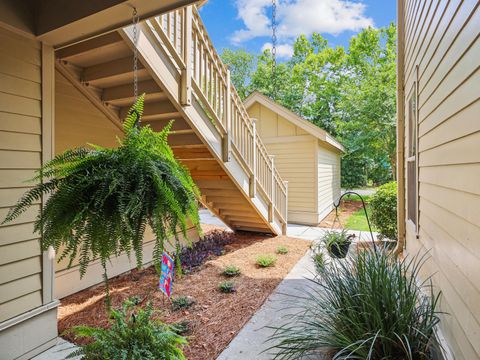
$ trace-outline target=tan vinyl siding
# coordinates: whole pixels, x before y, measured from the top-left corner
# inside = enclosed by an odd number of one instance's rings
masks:
[[[478,272],[480,261],[480,138],[480,72],[479,68],[480,48],[480,10],[478,1],[443,0],[433,1],[405,0],[405,57],[404,68],[405,107],[417,76],[415,70],[418,65],[418,105],[419,135],[418,150],[419,172],[419,227],[417,240],[414,227],[407,223],[406,230],[407,249],[409,253],[429,251],[430,258],[424,268],[424,275],[433,274],[434,285],[442,291],[441,310],[449,314],[442,316],[441,328],[456,359],[480,359],[480,279]]]
[[[0,28],[0,199],[0,222],[4,219],[9,209],[32,184],[25,183],[41,165],[41,153],[42,149],[41,138],[41,48],[38,42],[26,39]],[[37,233],[33,234],[33,222],[39,209],[38,205],[33,207],[12,223],[0,226],[0,322],[14,317],[42,305],[41,268],[41,255]]]
[[[57,71],[55,75],[55,87],[56,95],[55,112],[56,116],[55,129],[55,150],[56,154],[60,153],[68,149],[78,147],[85,146],[89,143],[109,147],[118,146],[117,137],[122,137],[122,132],[99,110],[86,98],[64,77]]]
[[[327,149],[318,144],[318,212],[322,218],[324,216],[333,208],[333,203],[341,196],[340,177],[340,157],[338,153]]]
[[[289,192],[288,207],[289,211],[316,212],[315,189],[315,169],[313,165],[315,162],[315,142],[313,136],[310,141],[285,143],[266,143],[268,153],[275,156],[275,164],[283,179],[288,181]]]
[[[55,108],[55,150],[57,154],[74,147],[85,146],[90,143],[108,147],[118,146],[117,138],[121,138],[123,134],[117,127],[64,77],[56,71],[55,80],[56,103]],[[102,275],[103,271],[100,266],[99,261],[94,262],[90,265],[84,278],[80,281],[78,261],[74,261],[71,268],[67,268],[70,260],[66,257],[59,262],[55,262],[56,281],[55,296],[61,298],[103,281]],[[112,277],[136,267],[135,259],[132,253],[132,258],[130,259],[123,255],[113,260],[108,272],[109,276]],[[154,237],[151,231],[147,231],[144,242],[145,262],[151,261],[151,253]],[[194,228],[189,228],[189,239],[193,241],[198,239],[198,234]],[[57,257],[62,253],[61,248]]]
[[[318,223],[317,182],[317,139],[262,104],[255,103],[248,110],[249,114],[257,120],[257,129],[270,154],[275,156],[275,165],[283,179],[288,181],[288,199],[289,221],[301,223],[314,224]]]

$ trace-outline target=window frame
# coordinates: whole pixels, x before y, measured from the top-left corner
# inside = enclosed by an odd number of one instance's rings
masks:
[[[419,137],[418,133],[419,127],[418,115],[419,117],[418,94],[418,65],[415,66],[415,79],[408,97],[407,106],[408,107],[407,136],[406,143],[408,147],[407,149],[406,164],[406,206],[406,218],[409,225],[414,231],[417,238],[419,237],[419,164],[419,153],[418,149],[419,141]],[[415,204],[413,209],[410,208],[411,204],[410,189],[411,184],[414,183],[413,195]],[[414,173],[414,180],[410,180],[411,173],[409,170],[409,165],[413,163]],[[411,218],[412,212],[414,219]]]

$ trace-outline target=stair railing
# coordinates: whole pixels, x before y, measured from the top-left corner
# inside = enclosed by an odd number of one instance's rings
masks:
[[[193,92],[212,123],[222,136],[223,142],[223,160],[228,161],[232,152],[251,177],[250,187],[250,196],[254,197],[259,190],[269,202],[269,221],[273,221],[275,213],[279,218],[281,222],[285,225],[287,221],[287,202],[288,186],[287,182],[283,181],[275,166],[273,158],[269,155],[267,150],[256,130],[254,121],[250,117],[230,78],[229,70],[223,63],[208,35],[207,31],[195,6],[190,6],[158,16],[147,22],[150,27],[154,29],[176,65],[180,71],[182,79],[182,104],[187,105],[191,103],[191,97]]]

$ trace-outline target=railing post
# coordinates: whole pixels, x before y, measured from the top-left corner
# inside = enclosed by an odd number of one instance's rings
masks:
[[[181,93],[180,95],[181,105],[186,106],[191,105],[192,97],[192,38],[192,25],[193,19],[192,10],[192,6],[188,6],[184,8],[184,20],[182,32],[183,32],[183,41],[182,48],[183,52],[185,67],[182,71],[181,76]]]
[[[232,105],[231,96],[231,86],[230,71],[231,70],[227,69],[226,76],[226,81],[225,104],[224,103],[225,109],[225,115],[226,119],[225,120],[226,134],[224,134],[222,147],[223,157],[223,162],[227,162],[231,160],[231,122],[232,114],[231,103]]]
[[[287,235],[288,216],[288,181],[283,181],[285,188],[285,208],[284,219],[285,221],[283,225],[282,230],[283,235]]]
[[[274,161],[275,157],[274,155],[269,155],[271,163],[271,173],[272,171],[271,178],[271,201],[269,205],[269,221],[273,223],[274,218],[275,198],[275,165]]]
[[[252,173],[250,179],[249,188],[250,198],[254,198],[256,195],[257,170],[257,144],[256,139],[257,135],[256,128],[256,119],[252,119],[252,127],[253,139],[252,150],[253,154],[252,159]]]

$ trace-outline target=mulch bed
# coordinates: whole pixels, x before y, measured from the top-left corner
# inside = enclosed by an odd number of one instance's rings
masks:
[[[338,211],[339,219],[335,220],[335,209],[332,210],[321,222],[318,227],[328,228],[332,228],[339,229],[343,228],[348,218],[357,211],[362,208],[362,201],[342,200]]]
[[[188,309],[174,311],[158,290],[158,276],[152,267],[141,270],[135,270],[110,280],[112,307],[119,307],[123,301],[131,297],[137,297],[145,302],[151,301],[155,309],[159,310],[157,316],[163,321],[170,323],[187,321],[189,325],[188,339],[190,345],[184,349],[186,357],[191,360],[215,359],[263,303],[269,295],[310,247],[309,241],[281,236],[273,237],[247,233],[235,234],[211,227],[205,233],[215,245],[215,250],[207,261],[179,279],[174,280],[173,296],[191,296],[196,303]],[[98,286],[69,296],[61,300],[58,325],[60,333],[73,326],[82,325],[108,327],[108,318],[105,310],[103,286]],[[235,265],[241,268],[242,274],[234,279],[237,291],[231,294],[220,293],[217,285],[226,278],[220,273],[226,265]],[[285,246],[290,251],[285,255],[276,255],[278,261],[274,267],[261,269],[255,265],[255,259],[259,254],[274,253],[278,246]],[[223,247],[221,256],[215,256],[219,243]],[[226,237],[226,241],[214,241],[215,236]],[[78,344],[71,334],[64,338]]]

